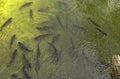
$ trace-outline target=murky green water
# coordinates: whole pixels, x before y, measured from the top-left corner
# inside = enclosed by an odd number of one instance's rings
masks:
[[[12,74],[16,74],[22,79],[24,79],[22,70],[23,66],[22,60],[23,54],[25,55],[30,62],[32,67],[31,69],[27,71],[31,77],[33,79],[109,79],[108,70],[104,70],[104,64],[106,63],[110,63],[112,54],[119,54],[119,49],[120,45],[119,38],[119,0],[118,2],[113,0],[99,0],[101,1],[93,0],[83,0],[85,1],[79,0],[36,0],[0,0],[0,26],[2,26],[8,18],[12,17],[13,19],[11,23],[0,31],[0,79],[10,79]],[[48,43],[49,41],[50,43],[52,39],[56,33],[60,35],[58,39],[56,40],[55,45],[55,46],[60,53],[61,51],[60,56],[58,62],[54,63],[54,57],[51,56],[53,51]],[[41,55],[39,59],[40,59],[40,69],[38,73],[38,75],[35,71],[36,51],[39,43]],[[15,49],[19,50],[18,51],[18,54],[15,59],[11,66],[7,66],[11,58],[12,54]],[[39,35],[46,34],[46,33],[53,34],[39,41],[33,39]],[[18,46],[18,42],[22,42],[25,46],[32,50],[32,52],[28,52],[23,50]],[[54,28],[51,29],[46,31],[35,29],[38,27],[42,27],[44,26],[49,26]],[[16,34],[16,38],[12,46],[12,48],[10,48],[10,40],[12,36],[12,35]],[[90,18],[96,23],[100,26],[99,28],[106,33],[106,35],[102,32],[97,29],[98,27],[90,21],[88,18]],[[32,5],[25,7],[21,9],[20,8],[23,4],[29,2],[33,2]],[[30,8],[33,12],[33,19],[31,18],[30,17]],[[56,17],[56,15],[58,15],[60,20],[60,22]],[[40,8],[42,11],[38,11]],[[75,45],[75,50],[74,48]]]

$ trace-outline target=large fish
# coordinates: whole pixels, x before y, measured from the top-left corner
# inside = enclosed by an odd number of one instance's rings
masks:
[[[17,74],[12,74],[11,77],[11,79],[22,79],[20,78],[19,78]]]
[[[28,72],[27,72],[25,68],[27,67],[23,66],[22,71],[23,69],[23,77],[26,79],[32,79],[32,78]]]
[[[37,79],[39,79],[39,74],[38,74],[40,70],[40,48],[38,43],[36,55],[35,66],[35,71],[37,74]]]
[[[38,75],[40,68],[40,62],[39,58],[36,58],[35,65],[35,70]]]
[[[48,25],[41,27],[37,27],[35,28],[41,31],[49,31],[55,27],[51,26],[46,26]]]
[[[59,39],[60,35],[61,34],[57,34],[53,36],[51,43],[54,44],[55,44],[55,42]]]
[[[17,50],[16,48],[13,52],[10,60],[8,66],[12,64],[14,61],[17,55]]]
[[[38,41],[43,39],[51,35],[52,34],[44,34],[42,35],[38,35],[37,37],[33,38]]]
[[[97,28],[96,28],[100,33],[106,36],[107,36],[107,33],[102,30],[103,29]]]
[[[70,41],[69,53],[70,57],[74,59],[75,61],[78,56],[78,52],[77,51],[79,50],[76,49],[76,45],[73,39],[71,38],[70,37],[71,43]]]
[[[40,58],[40,54],[41,55],[39,44],[37,47],[37,49],[36,58]]]
[[[61,1],[56,1],[56,4],[55,4],[57,8],[61,10],[65,10],[68,9],[69,5],[65,2]]]
[[[56,18],[58,22],[64,31],[64,27],[62,23],[59,15],[56,15]]]
[[[67,6],[68,4],[62,1],[56,1],[57,4],[63,6]]]
[[[16,37],[15,33],[11,38],[10,43],[10,48],[11,48],[16,38]]]
[[[11,23],[13,18],[11,17],[6,21],[5,22],[0,28],[0,30],[1,32],[3,28],[7,26]]]
[[[22,49],[29,52],[32,52],[32,50],[31,50],[24,45],[23,43],[19,42],[18,41],[18,46]]]
[[[102,27],[90,18],[87,19],[90,20],[91,23],[98,27]]]
[[[34,10],[30,9],[29,14],[30,17],[33,21],[33,11]]]
[[[27,7],[31,5],[32,5],[33,2],[28,2],[24,3],[24,4],[20,6],[20,9]]]
[[[54,52],[52,53],[57,53],[57,49],[55,45],[49,42],[47,43],[52,47]]]
[[[31,64],[24,54],[23,55],[23,59],[22,57],[23,61],[23,65],[28,69],[32,68]]]
[[[60,61],[62,52],[62,47],[55,56],[54,54],[55,59],[55,63],[58,63]]]
[[[59,59],[60,61],[60,56],[61,54],[59,53],[62,53],[58,51],[55,45],[49,42],[48,43],[53,49],[52,55],[53,61],[54,62],[56,63],[54,64],[58,63]]]

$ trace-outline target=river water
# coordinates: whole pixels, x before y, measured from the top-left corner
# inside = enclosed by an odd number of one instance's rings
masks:
[[[2,29],[0,32],[0,79],[19,79],[17,78],[12,78],[13,74],[17,76],[21,79],[78,79],[110,79],[109,71],[109,67],[105,65],[111,63],[111,56],[114,54],[119,53],[119,35],[118,33],[119,25],[115,18],[120,19],[115,15],[120,12],[112,7],[116,7],[119,8],[119,3],[115,6],[115,2],[110,0],[103,0],[99,1],[93,0],[83,0],[85,1],[79,0],[11,0],[0,0],[0,25]],[[23,58],[23,54],[31,64],[31,68],[29,70],[25,69],[31,78],[27,78],[24,73],[23,68],[24,64],[23,63],[24,59]],[[35,69],[37,58],[36,54],[37,50],[39,44],[40,54],[39,60],[37,63],[39,67],[37,73]],[[10,45],[11,39],[13,35],[17,35],[13,42],[11,48]],[[3,24],[10,18],[12,18],[12,21],[6,24],[7,25]],[[13,57],[14,50],[17,50],[17,56]],[[10,62],[11,58],[14,58],[13,62],[8,66],[9,62]],[[44,37],[38,37],[36,36],[47,34],[49,34]],[[25,49],[25,47],[31,50],[30,52]],[[23,45],[19,45],[18,42],[22,43]],[[47,28],[41,28],[45,26]],[[56,39],[53,37],[57,36]],[[54,45],[53,42],[53,38],[54,38]],[[118,11],[116,13],[113,11]]]

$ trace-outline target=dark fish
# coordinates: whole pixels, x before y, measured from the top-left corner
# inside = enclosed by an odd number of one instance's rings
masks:
[[[22,49],[29,52],[32,52],[32,50],[31,50],[24,45],[23,43],[19,42],[18,41],[18,46]]]
[[[11,79],[21,79],[17,76],[19,75],[13,74],[11,75]]]
[[[43,31],[48,31],[54,28],[53,26],[45,26],[43,27],[36,27],[36,29]]]
[[[103,29],[98,28],[96,29],[104,35],[107,36],[107,33],[102,30]]]
[[[33,19],[33,11],[34,10],[30,9],[29,14],[30,18]]]
[[[88,18],[92,24],[93,24],[98,27],[102,27],[90,18]]]
[[[53,48],[54,52],[52,53],[57,53],[57,49],[54,44],[53,44],[49,42],[47,43]]]
[[[62,1],[56,1],[56,6],[60,9],[64,9],[68,8],[68,4]]]
[[[40,63],[39,58],[36,58],[35,65],[35,70],[37,74],[38,74],[38,73],[40,69]]]
[[[62,49],[53,55],[54,61],[56,63],[58,63],[59,62],[61,57]]]
[[[17,55],[17,49],[15,49],[9,62],[8,66],[12,64],[14,61]]]
[[[38,40],[41,40],[51,35],[52,34],[42,34],[44,35],[39,35],[33,39],[40,41]]]
[[[39,58],[41,54],[40,52],[40,48],[38,44],[37,49],[36,58]]]
[[[52,39],[51,43],[54,44],[55,44],[55,42],[59,39],[60,35],[61,34],[56,34]]]
[[[40,48],[38,43],[36,55],[35,66],[35,72],[37,73],[37,77],[38,77],[39,77],[38,72],[39,74],[40,66],[40,59],[39,61],[40,55]],[[36,78],[38,79],[40,78],[38,78]]]
[[[68,4],[62,1],[58,1],[55,3],[62,5],[66,5]]]
[[[77,50],[81,44],[81,42],[77,42],[77,43],[71,38],[73,37],[70,37],[71,43],[71,49],[73,50]]]
[[[23,3],[25,4],[21,5],[20,9],[27,7],[31,5],[32,5],[33,2],[26,2],[28,3]]]
[[[5,27],[9,25],[12,21],[13,18],[11,17],[6,21],[5,22],[0,28],[0,31]]]
[[[64,28],[59,16],[57,15],[56,14],[56,18],[58,22],[64,31]]]
[[[53,62],[58,63],[58,62],[60,58],[60,52],[58,52],[58,51],[54,44],[53,44],[49,42],[48,43],[53,49],[52,58],[53,56]]]
[[[76,45],[73,40],[74,39],[70,38],[71,42],[70,43],[69,54],[75,61],[78,56],[78,52],[77,51],[79,50],[76,49]]]
[[[23,75],[25,79],[32,79],[32,78],[29,73],[24,69],[27,67],[23,66],[22,71],[23,69]]]
[[[23,59],[22,57],[23,61],[23,65],[28,69],[32,68],[31,64],[24,54],[23,55]]]
[[[11,38],[10,44],[10,48],[11,48],[16,38],[16,37],[15,33]]]

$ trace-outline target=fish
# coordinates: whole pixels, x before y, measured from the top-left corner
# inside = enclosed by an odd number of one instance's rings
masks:
[[[63,25],[60,19],[60,16],[56,15],[56,18],[58,22],[64,31],[64,29]]]
[[[11,79],[22,79],[20,78],[19,78],[17,74],[12,74],[11,77]]]
[[[0,28],[0,30],[1,32],[3,28],[6,27],[12,22],[13,18],[11,17],[6,21],[4,23]]]
[[[43,39],[51,35],[52,34],[42,34],[44,35],[39,35],[34,38],[34,40],[37,40],[38,41]]]
[[[32,79],[32,78],[29,73],[25,70],[25,66],[24,65],[22,69],[23,71],[23,77],[26,79]]]
[[[23,59],[23,64],[27,69],[31,69],[32,68],[31,64],[24,54],[23,53],[22,61]]]
[[[81,44],[81,42],[74,43],[76,42],[74,41],[73,41],[72,37],[70,37],[71,43],[71,48],[70,49],[74,50],[74,51],[78,49]]]
[[[57,49],[54,44],[53,44],[49,42],[47,43],[53,48],[54,52],[52,53],[57,53]]]
[[[38,58],[36,58],[35,65],[35,70],[37,74],[38,74],[38,73],[40,69],[40,62]]]
[[[62,49],[53,55],[54,61],[56,64],[60,61],[62,50]]]
[[[103,29],[97,28],[96,28],[100,33],[106,36],[107,36],[107,33],[102,30]]]
[[[62,1],[56,1],[56,5],[58,8],[59,9],[64,9],[64,11],[67,7],[68,9],[68,4]]]
[[[45,26],[43,27],[36,27],[36,29],[44,31],[48,31],[54,28],[53,26]]]
[[[33,21],[33,11],[34,10],[30,9],[29,14],[30,17]]]
[[[76,48],[76,44],[74,42],[72,38],[70,38],[71,42],[70,41],[69,53],[70,57],[72,57],[75,61],[78,56],[78,51],[77,53],[78,50]]]
[[[37,49],[36,58],[39,58],[41,54],[40,52],[40,48],[38,44]]]
[[[15,34],[11,37],[10,44],[10,48],[11,48],[16,38],[16,34]]]
[[[32,50],[31,50],[24,45],[23,43],[19,42],[18,41],[18,46],[22,49],[28,52],[32,52]]]
[[[62,1],[57,1],[56,3],[60,4],[61,5],[66,5],[68,4]]]
[[[53,49],[52,58],[53,56],[53,62],[57,63],[58,62],[60,58],[60,54],[54,44],[50,43],[49,41],[48,43]]]
[[[93,24],[98,27],[102,27],[90,18],[88,18],[92,24]]]
[[[34,3],[32,2],[28,2],[24,3],[24,4],[20,6],[20,9],[30,6]]]
[[[18,52],[16,48],[13,52],[10,60],[8,66],[12,64],[13,63],[15,59],[18,54],[16,53]]]
[[[59,39],[60,35],[61,34],[56,34],[52,39],[51,43],[54,44],[55,44],[55,42]]]
[[[40,59],[39,61],[40,55],[40,48],[38,43],[36,55],[35,66],[35,72],[37,73],[37,77],[38,77],[39,77],[38,72],[39,74],[40,66]],[[36,78],[38,79],[40,78],[38,78]]]

